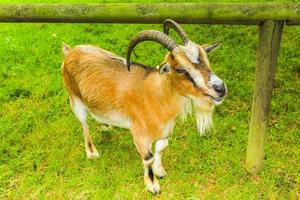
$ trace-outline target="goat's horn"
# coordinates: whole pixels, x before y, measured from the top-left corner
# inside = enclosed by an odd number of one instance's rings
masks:
[[[131,54],[137,44],[144,41],[153,41],[158,43],[162,45],[170,51],[173,51],[177,46],[177,44],[167,35],[159,31],[153,30],[148,30],[140,32],[130,41],[127,52],[126,61],[128,69],[129,72],[130,70],[130,60]]]
[[[163,29],[165,34],[169,35],[169,32],[170,28],[173,28],[178,34],[181,38],[183,40],[184,44],[187,44],[189,41],[188,37],[184,30],[179,26],[179,24],[174,21],[170,19],[168,19],[163,22]]]

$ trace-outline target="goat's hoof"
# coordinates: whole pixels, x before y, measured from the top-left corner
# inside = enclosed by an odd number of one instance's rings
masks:
[[[155,177],[153,181],[150,180],[145,182],[147,190],[153,194],[155,195],[160,194],[160,188],[159,183]]]
[[[157,177],[162,179],[165,175],[166,177],[166,172],[164,168],[161,166],[156,166],[158,167],[153,167],[153,172]]]
[[[90,159],[98,158],[99,157],[99,153],[96,151],[98,150],[91,152],[87,152],[87,158]]]

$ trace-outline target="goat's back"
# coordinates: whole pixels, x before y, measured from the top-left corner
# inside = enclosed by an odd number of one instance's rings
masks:
[[[70,49],[65,56],[64,62],[62,67],[62,71],[65,85],[71,97],[75,96],[81,99],[89,108],[98,112],[107,112],[110,110],[119,110],[129,102],[132,97],[131,95],[140,93],[141,85],[145,75],[145,70],[139,67],[134,67],[132,71],[128,72],[124,59],[117,56],[100,48],[87,45],[80,45],[73,49]]]

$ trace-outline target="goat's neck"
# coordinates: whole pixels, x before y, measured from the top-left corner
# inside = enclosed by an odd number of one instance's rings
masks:
[[[180,95],[174,88],[171,81],[167,76],[154,72],[145,80],[145,87],[147,95],[149,95],[149,98],[156,102],[166,114],[169,114],[170,116],[177,117],[178,115],[182,110],[183,109],[186,102],[187,98]]]

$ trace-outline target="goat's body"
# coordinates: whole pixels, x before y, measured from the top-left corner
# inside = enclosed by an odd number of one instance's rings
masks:
[[[207,54],[219,46],[219,42],[201,46],[196,44],[189,40],[186,34],[178,24],[171,20],[165,20],[164,25],[164,32],[168,34],[170,28],[174,29],[184,41],[184,46],[176,44],[171,37],[159,31],[149,30],[140,32],[129,42],[126,59],[100,48],[88,45],[80,45],[73,49],[67,45],[63,44],[64,60],[62,68],[64,82],[70,97],[70,104],[73,112],[81,124],[84,136],[86,153],[88,158],[98,157],[98,152],[90,137],[87,121],[88,112],[101,123],[130,129],[134,143],[142,159],[144,167],[144,181],[147,189],[154,194],[160,193],[160,187],[156,177],[164,177],[166,173],[161,162],[161,152],[168,146],[168,138],[174,127],[179,114],[187,114],[190,110],[190,102],[193,103],[198,130],[200,134],[211,127],[213,106],[220,104],[225,97],[227,92],[225,84],[211,70]],[[162,45],[169,50],[158,70],[131,62],[130,56],[137,44],[144,41],[153,41]],[[154,155],[152,153],[152,145],[155,141]]]
[[[173,128],[175,120],[186,102],[186,98],[181,96],[172,89],[171,84],[167,79],[163,80],[159,74],[153,70],[135,64],[132,68],[132,72],[128,72],[126,66],[121,58],[102,49],[90,46],[78,46],[69,52],[65,59],[63,66],[63,75],[65,84],[70,96],[71,100],[80,101],[79,105],[85,106],[89,111],[99,122],[119,127],[131,129],[137,126],[142,129],[141,133],[151,137],[152,140],[166,138]]]
[[[87,122],[87,117],[88,111],[98,122],[129,129],[132,133],[134,142],[143,161],[145,170],[144,179],[147,189],[155,194],[159,193],[160,189],[158,181],[155,176],[163,177],[166,173],[161,163],[161,152],[168,146],[168,138],[174,127],[176,119],[180,113],[186,114],[190,99],[184,96],[191,96],[186,90],[194,89],[196,83],[190,81],[187,83],[180,81],[167,73],[162,75],[158,69],[149,68],[139,64],[132,64],[130,73],[127,69],[126,64],[124,59],[100,48],[87,45],[80,45],[73,49],[66,46],[64,51],[65,57],[62,67],[64,82],[70,97],[71,107],[75,115],[81,123],[85,142],[85,147],[88,159],[100,156],[89,134],[89,130]],[[213,108],[209,102],[203,101],[199,98],[193,99],[195,107],[197,108],[197,120],[198,130],[202,131],[210,126],[212,109]],[[169,53],[164,60],[171,65],[175,66],[174,61]],[[155,152],[153,156],[151,148],[153,142],[155,142]],[[197,88],[196,93],[200,93]]]

